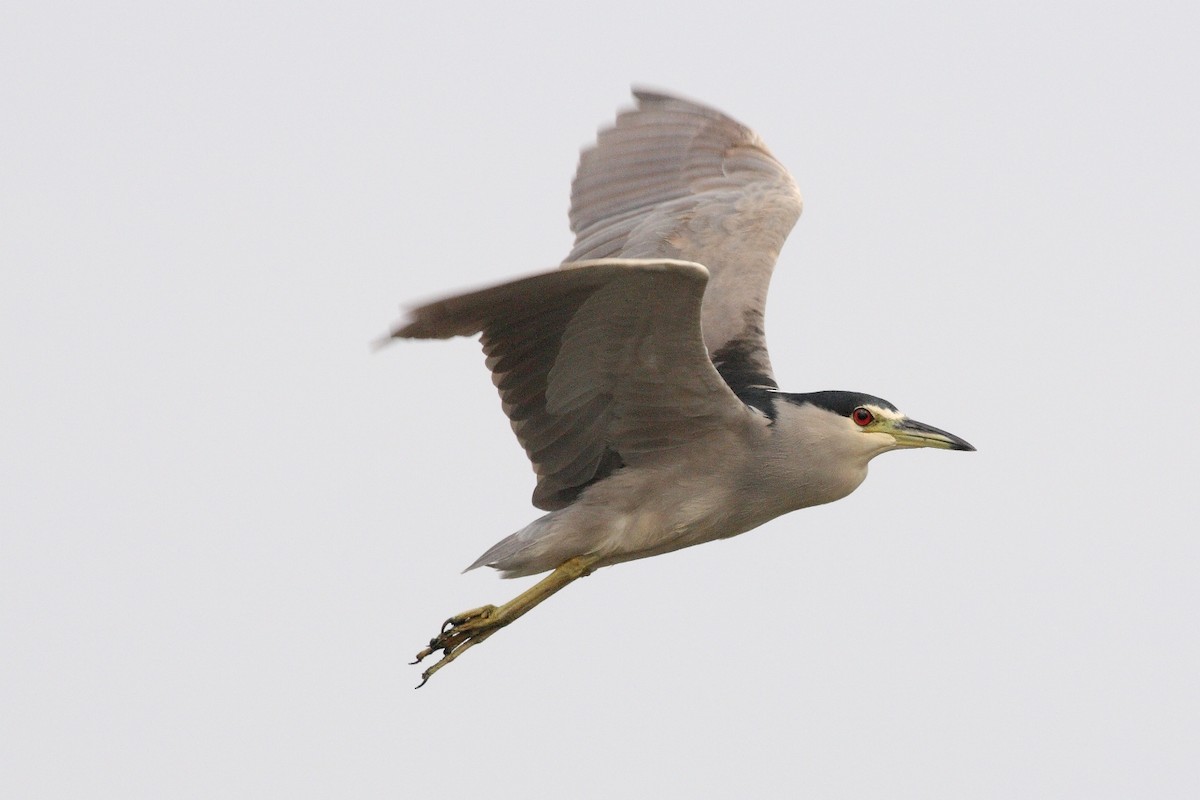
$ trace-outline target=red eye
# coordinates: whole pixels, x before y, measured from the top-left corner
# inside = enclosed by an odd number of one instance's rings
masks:
[[[874,416],[866,407],[859,407],[852,412],[851,417],[856,424],[865,427],[874,421]]]

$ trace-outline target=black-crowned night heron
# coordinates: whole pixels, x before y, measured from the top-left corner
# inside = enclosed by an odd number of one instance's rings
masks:
[[[638,103],[582,153],[572,188],[570,220],[576,243],[560,269],[418,307],[391,333],[392,338],[443,338],[479,335],[502,405],[538,476],[532,503],[548,513],[491,547],[469,567],[492,566],[508,578],[554,572],[507,604],[479,608],[451,617],[414,664],[441,649],[443,657],[423,673],[422,684],[436,671],[572,581],[598,568],[740,534],[790,511],[840,499],[861,485],[871,458],[893,449],[925,447],[973,451],[967,441],[909,418],[889,402],[867,394],[839,391],[792,394],[777,389],[764,340],[764,305],[770,277],[784,240],[801,213],[802,199],[793,179],[754,132],[713,109],[663,94],[634,91]]]

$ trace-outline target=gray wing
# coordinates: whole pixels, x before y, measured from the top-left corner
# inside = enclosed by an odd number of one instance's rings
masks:
[[[708,273],[701,265],[676,261],[634,261],[613,259],[576,265],[418,307],[391,335],[396,338],[445,338],[478,334],[506,413],[539,478],[532,502],[547,511],[567,506],[587,486],[625,464],[636,465],[667,449],[691,442],[711,432],[749,423],[754,413],[734,395],[709,360],[701,338],[700,310]]]
[[[721,375],[736,391],[755,386],[776,387],[766,348],[763,318],[770,275],[785,239],[801,213],[802,200],[794,180],[753,131],[717,111],[683,99],[636,90],[637,108],[619,114],[614,127],[600,130],[595,146],[583,151],[572,187],[570,223],[577,240],[566,262],[609,257],[679,259],[703,264],[711,275],[704,299],[702,322],[704,341]]]

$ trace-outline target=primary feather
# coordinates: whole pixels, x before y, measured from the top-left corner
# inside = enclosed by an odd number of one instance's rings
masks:
[[[614,126],[601,130],[594,146],[583,151],[572,187],[570,223],[577,240],[566,261],[606,258],[667,258],[702,263],[711,274],[702,309],[703,338],[714,364],[737,394],[748,388],[776,386],[765,343],[764,315],[768,284],[781,247],[802,212],[802,198],[792,177],[752,130],[716,110],[676,97],[636,90],[637,107],[619,114]]]

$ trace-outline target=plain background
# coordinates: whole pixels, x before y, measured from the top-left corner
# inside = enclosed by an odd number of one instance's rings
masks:
[[[1200,633],[1196,483],[1200,17],[1195,3],[634,3],[7,4],[0,14],[0,352],[0,720],[0,794],[9,797],[1195,797],[1200,795]],[[737,539],[603,571],[574,586],[416,691],[411,657],[448,614],[513,595],[529,583],[458,571],[492,543],[532,519],[532,474],[505,422],[474,342],[396,344],[376,354],[368,346],[411,302],[552,267],[568,252],[567,193],[578,150],[624,105],[634,82],[710,102],[756,129],[799,180],[807,206],[776,271],[767,318],[776,371],[785,390],[866,390],[975,443],[979,453],[903,452],[878,458],[864,487],[845,501],[792,514]]]

